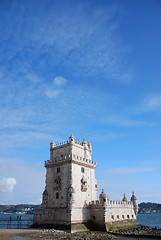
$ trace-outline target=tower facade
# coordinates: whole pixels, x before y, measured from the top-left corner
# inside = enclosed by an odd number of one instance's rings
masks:
[[[131,223],[135,224],[138,211],[138,206],[137,199],[133,192],[131,199],[129,202],[124,194],[122,201],[116,201],[110,200],[107,194],[103,190],[99,196],[99,200],[97,200],[97,182],[95,176],[96,162],[92,161],[92,147],[91,143],[84,140],[80,143],[76,141],[72,133],[68,141],[56,145],[53,140],[50,144],[50,160],[45,161],[46,175],[46,182],[45,189],[42,196],[42,208],[34,212],[34,226],[47,225],[51,225],[60,228],[67,228],[71,230],[82,229],[82,226],[87,227],[87,225],[101,230],[107,229],[112,224],[122,224]]]
[[[35,213],[35,221],[42,222],[42,224],[53,224],[70,225],[73,223],[80,223],[85,222],[90,220],[89,205],[90,202],[97,199],[97,182],[95,177],[95,173],[96,163],[92,161],[92,147],[90,143],[84,140],[80,143],[76,141],[72,133],[68,141],[56,145],[53,140],[50,144],[50,160],[45,161],[46,173],[46,184],[45,189],[43,193],[42,203],[43,207],[41,212]]]

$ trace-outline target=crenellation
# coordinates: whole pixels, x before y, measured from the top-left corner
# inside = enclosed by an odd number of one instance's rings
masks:
[[[51,164],[55,162],[61,161],[65,161],[71,159],[71,156],[73,159],[74,160],[80,162],[84,162],[86,164],[96,166],[96,162],[92,161],[93,160],[83,158],[79,156],[73,155],[72,156],[69,154],[70,155],[65,155],[58,157],[53,157],[52,159],[45,161],[45,164]]]

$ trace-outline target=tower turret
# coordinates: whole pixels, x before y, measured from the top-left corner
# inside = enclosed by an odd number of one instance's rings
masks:
[[[105,207],[107,202],[109,199],[105,192],[104,193],[104,189],[102,189],[102,191],[99,196],[99,200],[101,205]]]
[[[54,159],[53,158],[53,149],[56,145],[54,141],[52,139],[52,142],[50,144],[50,160]]]
[[[91,157],[92,155],[92,146],[89,140],[88,145],[88,147],[90,155]]]
[[[75,140],[73,134],[71,134],[71,136],[69,138],[69,142],[72,144],[76,143],[75,142]]]
[[[125,194],[124,195],[124,196],[122,200],[122,201],[127,202],[128,202],[128,201]]]
[[[83,142],[84,152],[84,157],[85,159],[88,158],[88,146],[86,141],[85,140],[84,138],[83,140],[82,144]]]
[[[70,138],[69,136],[70,149],[70,154],[73,155],[73,147],[75,143],[75,140],[73,135],[72,132]]]
[[[136,196],[134,194],[134,190],[132,193],[131,202],[133,203],[135,215],[137,215],[138,211],[138,205]]]

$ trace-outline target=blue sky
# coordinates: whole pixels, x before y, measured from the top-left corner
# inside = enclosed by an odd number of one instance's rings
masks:
[[[83,138],[91,141],[93,149],[93,160],[97,162],[96,176],[98,181],[99,193],[103,186],[110,199],[122,199],[124,192],[129,199],[134,189],[139,202],[146,201],[161,202],[161,63],[161,4],[160,0],[118,1],[91,0],[87,1],[61,0],[30,0],[26,1],[16,0],[0,0],[0,167],[0,193],[1,203],[40,203],[45,180],[44,160],[49,159],[49,144],[52,139],[57,143],[67,140],[72,132],[78,142]]]

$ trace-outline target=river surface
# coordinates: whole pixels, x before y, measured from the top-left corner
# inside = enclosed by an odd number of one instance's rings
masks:
[[[28,228],[32,225],[33,221],[33,214],[18,214],[12,213],[14,214],[5,213],[7,214],[0,214],[0,229],[13,229],[24,228]]]
[[[15,228],[27,228],[32,224],[33,220],[33,214],[0,214],[0,229]],[[138,219],[139,224],[146,226],[156,227],[160,227],[161,229],[161,213],[158,213],[154,214],[138,214],[137,221]],[[117,240],[134,240],[138,239],[143,240],[156,240],[158,239],[152,238],[142,238],[124,237],[117,237]],[[16,236],[14,236],[10,239],[13,240],[31,240],[30,238],[26,237]]]

